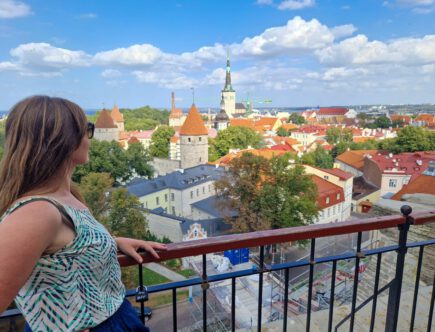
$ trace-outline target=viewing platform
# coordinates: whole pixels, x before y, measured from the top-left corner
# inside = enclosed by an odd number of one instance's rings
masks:
[[[158,323],[164,322],[164,331],[401,331],[430,331],[434,325],[433,318],[435,294],[434,285],[435,241],[434,232],[435,210],[427,212],[413,212],[409,206],[402,206],[402,215],[390,216],[230,235],[199,240],[168,244],[168,250],[160,253],[160,261],[143,252],[144,263],[181,259],[195,271],[198,275],[187,279],[146,287],[150,299],[164,293],[172,298],[172,303],[164,307],[152,308],[156,313],[161,312],[160,322],[157,314],[146,323],[154,331],[163,331]],[[216,271],[216,263],[226,250],[249,248],[249,260],[221,272]],[[127,297],[131,297],[134,304],[138,291],[144,290],[143,279],[143,267],[127,256],[120,254],[118,259],[122,267],[138,265],[139,281],[138,289],[127,290]],[[0,318],[0,327],[10,331],[20,331],[17,327],[20,313],[14,309],[5,312]],[[302,241],[308,251],[308,256],[289,260],[289,252],[297,245],[296,241]],[[332,250],[332,240],[339,237],[353,240],[349,250]],[[142,310],[140,316],[144,320],[143,309],[148,302],[138,302]],[[180,297],[181,293],[189,296]]]

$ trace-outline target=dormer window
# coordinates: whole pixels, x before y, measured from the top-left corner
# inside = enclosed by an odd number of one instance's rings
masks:
[[[188,142],[191,142],[191,139],[192,138],[188,137]]]
[[[339,192],[337,195],[337,201],[338,199],[339,201],[341,196]]]
[[[330,196],[326,197],[326,204],[329,204],[330,200],[329,197]]]
[[[202,137],[199,137],[199,141],[202,141]]]

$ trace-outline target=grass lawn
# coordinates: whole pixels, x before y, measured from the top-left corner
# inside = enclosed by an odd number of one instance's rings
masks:
[[[151,294],[149,300],[144,304],[147,306],[154,308],[159,306],[168,304],[172,303],[172,291],[168,291],[170,292],[163,292],[159,293]],[[188,290],[180,290],[182,291],[177,291],[177,302],[188,298]]]
[[[163,276],[145,267],[143,268],[144,284],[144,285],[148,285],[146,286],[158,284],[169,282],[170,282],[170,280]]]
[[[191,269],[186,269],[177,271],[176,272],[182,275],[187,278],[192,277],[190,276],[194,276],[197,274]]]

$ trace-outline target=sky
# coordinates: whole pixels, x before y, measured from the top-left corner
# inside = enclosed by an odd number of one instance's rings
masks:
[[[328,106],[368,104],[408,104],[435,103],[435,0],[163,0],[120,1],[110,0],[0,0],[0,110],[8,110],[18,101],[30,95],[43,94],[68,98],[86,109],[95,109],[117,105],[122,109],[146,106],[170,108],[171,92],[175,91],[177,107],[189,107],[192,102],[192,87],[198,107],[218,107],[225,78],[226,56],[230,55],[233,86],[238,103],[250,99],[255,107],[275,107]],[[264,100],[272,100],[271,104],[263,104]]]

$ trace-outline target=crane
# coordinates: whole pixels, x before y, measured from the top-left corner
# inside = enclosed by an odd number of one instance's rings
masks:
[[[268,104],[272,103],[272,101],[271,99],[259,100],[251,100],[250,98],[250,94],[248,91],[246,99],[245,98],[244,102],[246,109],[246,113],[248,114],[252,113],[252,107],[254,103],[263,104]]]

